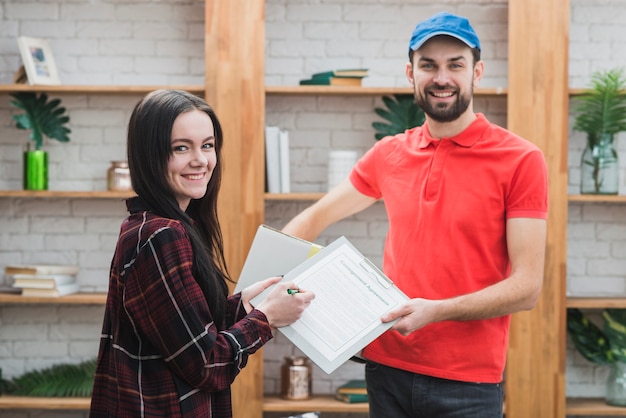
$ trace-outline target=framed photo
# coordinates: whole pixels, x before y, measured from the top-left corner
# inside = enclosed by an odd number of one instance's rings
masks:
[[[52,53],[47,40],[43,39],[27,37],[22,36],[18,38],[18,44],[24,65],[29,84],[34,85],[61,85],[60,81]]]

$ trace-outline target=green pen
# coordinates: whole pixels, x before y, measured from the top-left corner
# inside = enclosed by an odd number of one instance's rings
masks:
[[[287,293],[291,295],[295,294],[300,293],[300,289],[287,289]]]

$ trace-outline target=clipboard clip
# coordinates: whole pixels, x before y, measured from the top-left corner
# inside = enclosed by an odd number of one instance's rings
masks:
[[[377,281],[379,285],[386,289],[393,287],[393,282],[389,278],[385,276],[383,272],[379,269],[368,259],[364,257],[359,263],[360,267]]]

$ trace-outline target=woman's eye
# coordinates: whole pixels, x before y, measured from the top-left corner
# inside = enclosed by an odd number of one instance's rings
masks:
[[[176,146],[172,149],[176,152],[182,152],[187,150],[187,146],[183,145],[178,145],[180,146]]]
[[[206,149],[210,149],[215,147],[214,143],[205,143],[204,145],[203,143],[203,148]]]

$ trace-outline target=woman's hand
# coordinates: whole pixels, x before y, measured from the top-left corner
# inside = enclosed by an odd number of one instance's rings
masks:
[[[256,308],[265,314],[271,327],[276,328],[289,325],[299,319],[306,308],[314,298],[315,296],[312,292],[297,288],[293,282],[277,283],[267,296]],[[252,308],[248,302],[267,288],[281,280],[280,276],[258,282],[250,286],[242,291],[242,301],[248,313]],[[288,292],[288,289],[298,289],[298,293],[292,292]]]

